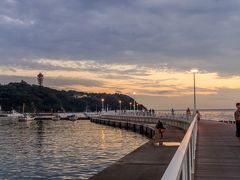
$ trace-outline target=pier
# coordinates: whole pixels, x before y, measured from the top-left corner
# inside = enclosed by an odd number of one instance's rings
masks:
[[[154,127],[158,120],[161,120],[167,128],[167,130],[162,140],[163,144],[159,146],[154,146],[151,140],[145,144],[90,179],[96,180],[107,179],[127,179],[140,179],[148,179],[152,180],[157,179],[167,180],[172,179],[181,179],[186,180],[197,179],[201,180],[214,179],[240,179],[240,140],[235,137],[235,127],[234,123],[228,123],[204,120],[198,122],[196,117],[190,120],[185,119],[178,117],[153,117],[113,115],[94,116],[90,118],[92,122],[116,127],[134,131],[150,138],[154,135]],[[179,146],[175,143],[179,142]]]
[[[233,179],[240,180],[240,140],[235,135],[235,125],[218,122],[210,121],[199,121],[198,136],[197,146],[196,161],[196,167],[195,180],[203,180],[216,179],[220,180]]]

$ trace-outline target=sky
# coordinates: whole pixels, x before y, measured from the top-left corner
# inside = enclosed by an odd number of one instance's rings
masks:
[[[131,96],[136,91],[136,100],[149,108],[162,109],[182,109],[193,106],[193,74],[189,72],[194,67],[201,71],[196,75],[197,95],[197,102],[198,108],[234,108],[235,103],[240,100],[240,59],[240,0],[203,0],[199,1],[191,0],[91,0],[0,0],[0,83],[4,84],[23,80],[31,84],[37,84],[36,76],[40,71],[45,75],[44,85],[54,88],[68,90],[72,89],[77,91],[114,93],[118,91]]]

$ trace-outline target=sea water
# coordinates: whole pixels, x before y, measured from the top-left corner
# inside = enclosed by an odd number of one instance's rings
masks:
[[[69,121],[32,121],[30,122],[19,122],[15,124],[0,125],[0,179],[32,179],[36,178],[45,179],[87,179],[115,162],[148,141],[147,138],[133,132],[111,127],[95,124],[88,121],[77,121],[73,122]]]

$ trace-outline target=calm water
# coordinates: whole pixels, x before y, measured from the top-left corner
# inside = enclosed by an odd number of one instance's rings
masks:
[[[235,110],[234,109],[232,110],[224,110],[218,109],[220,110],[200,110],[200,112],[202,119],[218,121],[224,120],[227,121],[231,121],[229,120],[233,121],[234,119],[234,114]],[[184,114],[185,116],[186,112],[185,111],[179,110],[175,110],[175,113],[178,114]],[[169,111],[164,110],[166,111],[159,111],[159,112],[164,114],[165,113],[170,114],[172,113],[168,110]]]
[[[117,160],[124,156],[138,147],[148,141],[145,137],[133,132],[117,129],[111,127],[93,124],[88,121],[78,121],[74,122],[66,121],[47,121],[43,122],[39,121],[33,121],[29,123],[24,122],[20,123],[7,125],[0,125],[0,179],[22,179],[45,178],[58,179],[87,179],[105,168],[109,166]]]
[[[33,179],[37,178],[44,179],[48,178],[55,179],[87,179],[115,162],[119,159],[143,144],[148,141],[146,138],[136,133],[106,126],[99,125],[91,123],[88,121],[77,121],[73,122],[67,121],[47,121],[43,122],[39,121],[26,122],[4,125],[0,121],[0,179]],[[221,110],[205,111],[200,111],[203,119],[216,120],[233,120],[233,116],[234,110]],[[178,113],[185,113],[180,111]]]
[[[209,120],[222,121],[220,120],[229,121],[234,121],[234,114],[235,110],[217,110],[211,111],[213,110],[209,111],[211,110],[205,110],[201,111],[202,118],[205,119]]]

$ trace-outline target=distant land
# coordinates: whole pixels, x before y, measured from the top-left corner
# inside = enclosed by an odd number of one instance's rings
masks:
[[[3,111],[9,111],[13,109],[22,112],[23,103],[25,106],[25,112],[82,112],[87,110],[90,111],[100,111],[102,107],[101,99],[103,98],[104,100],[105,107],[108,107],[109,110],[119,110],[119,99],[122,103],[122,109],[130,109],[130,102],[134,102],[133,98],[126,95],[117,93],[113,94],[99,93],[91,93],[79,92],[71,90],[70,91],[58,90],[47,87],[35,85],[31,85],[23,81],[16,83],[10,83],[6,85],[0,85],[0,104]],[[141,109],[145,108],[142,104],[137,107]]]

